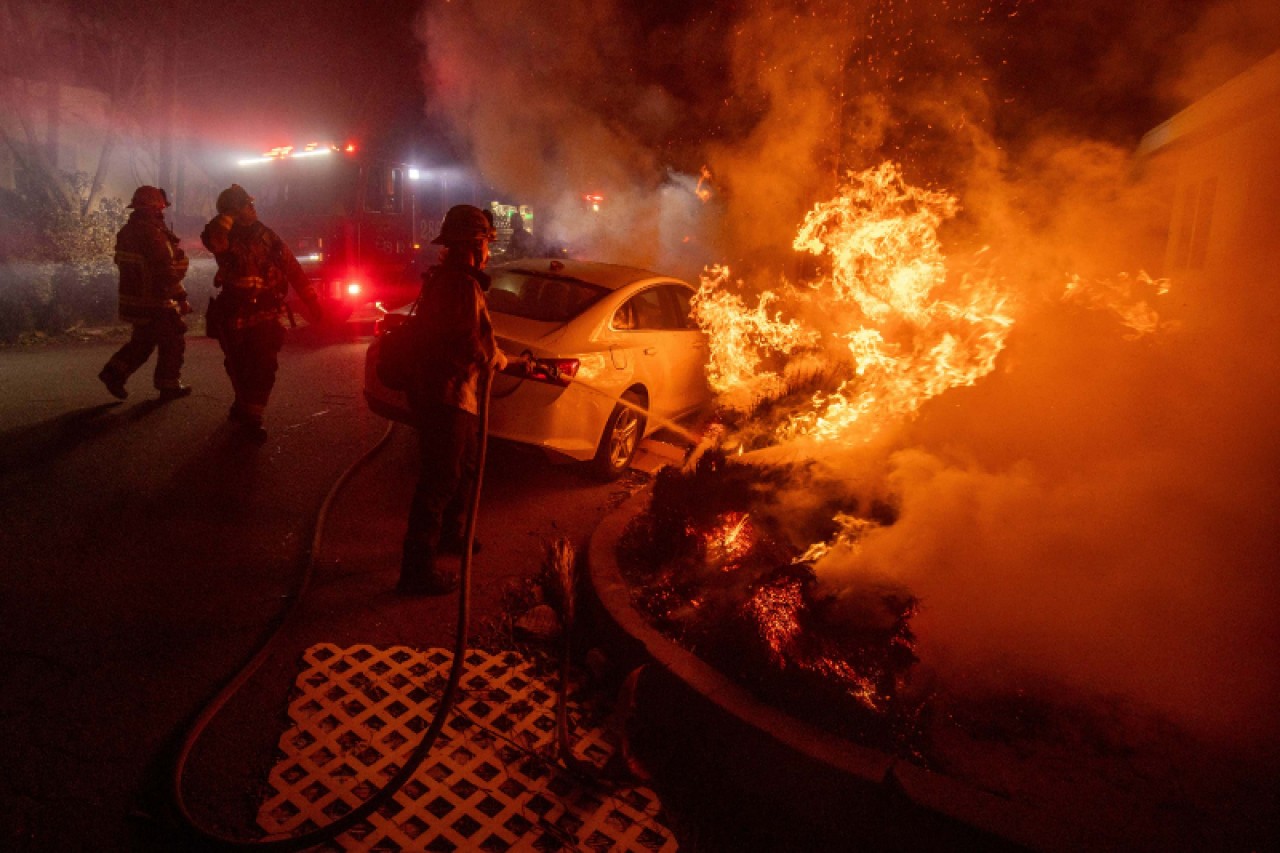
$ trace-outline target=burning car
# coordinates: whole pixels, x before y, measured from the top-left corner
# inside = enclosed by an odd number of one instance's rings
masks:
[[[710,404],[711,392],[705,373],[708,341],[691,316],[692,287],[683,281],[638,268],[578,260],[514,261],[491,269],[492,283],[485,296],[499,344],[507,354],[531,354],[535,365],[528,375],[497,374],[491,388],[490,435],[540,448],[554,459],[589,462],[600,477],[614,479],[628,468],[644,435],[693,414]],[[380,320],[366,358],[364,396],[375,413],[397,420],[408,421],[406,396],[383,386],[376,377],[381,334],[408,317],[408,307],[387,314]]]

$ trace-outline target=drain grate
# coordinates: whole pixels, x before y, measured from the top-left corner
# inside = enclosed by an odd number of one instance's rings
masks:
[[[471,650],[467,654],[459,699],[434,748],[415,775],[389,802],[334,843],[334,850],[512,851],[516,850],[671,851],[678,847],[669,830],[660,823],[660,804],[654,792],[639,787],[610,789],[578,780],[548,759],[554,754],[555,687],[538,674],[532,662],[515,653]],[[446,682],[452,655],[448,650],[318,644],[308,649],[289,711],[293,725],[279,738],[281,757],[270,773],[268,797],[259,808],[258,824],[269,833],[287,833],[327,823],[358,805],[396,773],[429,723]],[[569,711],[576,755],[600,768],[617,750],[616,738],[570,698]]]

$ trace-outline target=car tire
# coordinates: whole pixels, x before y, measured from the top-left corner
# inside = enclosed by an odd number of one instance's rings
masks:
[[[615,480],[629,468],[644,434],[647,418],[644,412],[644,400],[634,392],[626,392],[621,399],[632,405],[616,404],[606,423],[595,457],[591,464],[593,473],[597,478],[607,481]]]

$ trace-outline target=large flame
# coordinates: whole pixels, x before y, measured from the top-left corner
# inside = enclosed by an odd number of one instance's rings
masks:
[[[727,288],[731,274],[726,267],[712,267],[704,274],[694,306],[696,318],[712,340],[708,372],[713,386],[731,407],[746,408],[762,399],[779,399],[791,389],[797,354],[820,358],[831,384],[814,392],[776,428],[775,440],[807,439],[850,444],[869,439],[888,424],[912,416],[924,402],[956,386],[969,385],[992,370],[1013,322],[1007,311],[1008,296],[986,274],[954,274],[941,250],[937,229],[960,209],[954,196],[905,184],[895,163],[886,163],[859,173],[850,173],[836,198],[817,205],[807,215],[792,245],[825,261],[825,272],[800,287],[785,282],[761,292],[753,308]]]

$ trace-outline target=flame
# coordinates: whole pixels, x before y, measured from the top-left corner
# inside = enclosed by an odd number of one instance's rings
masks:
[[[839,530],[831,541],[822,541],[811,544],[794,562],[817,562],[836,550],[852,553],[859,548],[861,539],[870,531],[881,526],[876,521],[860,517],[844,512],[837,512],[833,519]]]
[[[708,268],[701,278],[701,286],[692,303],[695,320],[708,335],[711,343],[707,373],[712,389],[723,396],[735,390],[767,388],[780,382],[778,375],[761,367],[765,354],[789,354],[801,347],[812,346],[816,341],[816,333],[802,329],[797,320],[783,321],[778,311],[770,312],[771,306],[780,300],[780,294],[768,291],[760,294],[755,308],[747,309],[743,299],[725,288],[731,274],[728,266],[718,265]]]
[[[719,566],[722,571],[728,572],[738,568],[740,562],[750,551],[755,544],[756,538],[753,528],[749,525],[750,517],[748,512],[727,512],[718,517],[714,528],[704,536],[708,565]]]
[[[700,175],[695,190],[696,196],[704,203],[708,202],[712,195],[712,191],[710,187],[710,183],[712,179],[712,175],[707,165],[702,165]]]
[[[1176,325],[1171,321],[1161,321],[1159,313],[1147,300],[1166,295],[1171,287],[1167,278],[1153,279],[1143,270],[1134,277],[1122,272],[1113,278],[1086,280],[1077,274],[1069,274],[1062,302],[1077,304],[1089,309],[1107,311],[1116,315],[1124,326],[1132,331],[1123,338],[1133,340],[1158,332],[1172,329]]]
[[[992,370],[1014,321],[1007,310],[1009,298],[976,263],[974,273],[954,274],[941,250],[937,229],[960,210],[956,199],[942,192],[907,185],[895,164],[888,162],[860,173],[849,172],[838,196],[815,206],[805,218],[792,247],[827,260],[827,270],[801,288],[783,282],[778,288],[762,290],[753,308],[727,288],[729,269],[718,265],[704,272],[693,315],[710,337],[709,379],[729,407],[743,408],[760,400],[781,398],[790,388],[788,377],[766,366],[800,354],[819,359],[828,370],[801,370],[801,374],[834,376],[829,386],[817,390],[775,430],[775,440],[852,444],[870,439],[887,425],[911,417],[924,402],[954,387],[971,384]]]

